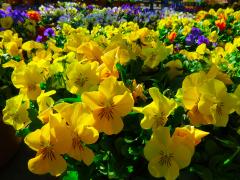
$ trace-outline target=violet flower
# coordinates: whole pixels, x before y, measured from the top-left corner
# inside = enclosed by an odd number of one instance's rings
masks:
[[[7,16],[5,12],[6,11],[0,10],[0,18],[3,18]]]
[[[207,39],[209,38],[207,38],[203,35],[199,36],[198,39],[197,44],[200,45],[204,43],[207,45],[211,44],[209,43],[211,42]]]
[[[193,45],[195,43],[195,39],[196,39],[194,35],[193,34],[189,34],[189,36],[188,34],[185,40],[186,44],[189,46]]]
[[[38,35],[36,39],[36,42],[42,42],[43,40],[43,36]]]
[[[192,26],[191,33],[192,34],[196,37],[200,36],[201,34],[202,36],[202,32],[199,28],[193,27]]]
[[[49,37],[54,37],[55,35],[55,31],[51,28],[47,28],[44,32],[44,36]]]
[[[13,19],[15,24],[16,23],[21,22],[22,23],[28,18],[27,15],[27,13],[23,11],[17,10],[12,10],[14,11],[10,12],[10,15]]]

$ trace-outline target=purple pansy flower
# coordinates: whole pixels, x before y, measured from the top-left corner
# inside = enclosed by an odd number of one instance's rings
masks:
[[[15,23],[22,22],[26,21],[24,20],[27,19],[27,13],[23,11],[17,10],[15,10],[10,13],[10,14],[13,19]]]
[[[190,46],[195,43],[195,39],[196,39],[193,34],[189,34],[189,36],[188,34],[185,40],[186,44]]]
[[[38,35],[36,39],[36,42],[42,42],[43,38],[43,36]]]
[[[202,33],[200,29],[195,27],[194,26],[191,30],[191,34],[195,36],[196,37],[200,36],[201,34],[202,36]]]
[[[3,18],[7,16],[5,12],[6,11],[0,10],[0,18]]]
[[[55,35],[55,31],[51,28],[47,28],[44,32],[44,36],[49,37],[54,37]]]
[[[210,41],[207,39],[209,38],[207,38],[203,35],[199,36],[198,39],[197,44],[200,45],[203,43],[206,43],[204,44],[209,45]]]

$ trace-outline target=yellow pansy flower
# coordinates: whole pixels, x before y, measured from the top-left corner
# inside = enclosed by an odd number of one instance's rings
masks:
[[[35,56],[33,56],[32,60],[35,61],[39,61],[43,59],[49,61],[49,63],[52,59],[52,53],[48,48],[47,50],[43,49],[37,49],[36,52]]]
[[[203,43],[197,47],[196,52],[200,54],[200,55],[209,54],[210,52],[210,51],[207,47],[205,43]]]
[[[142,84],[137,84],[136,80],[134,79],[132,83],[132,95],[134,99],[134,103],[135,101],[136,103],[139,98],[143,100],[144,101],[148,100],[147,99],[147,98],[144,94],[144,85]]]
[[[99,77],[97,74],[98,62],[95,61],[95,62],[88,63],[74,62],[69,65],[66,71],[67,78],[66,85],[67,83],[67,88],[71,93],[76,94],[80,94],[84,92],[85,91],[89,91],[96,90],[98,86],[99,82]]]
[[[80,161],[81,159],[86,165],[90,165],[92,163],[94,156],[94,154],[92,150],[85,145],[90,144],[91,144],[95,143],[98,139],[99,135],[98,131],[93,127],[94,121],[95,121],[91,113],[89,108],[83,103],[76,103],[70,104],[66,103],[62,103],[55,106],[54,109],[57,110],[68,124],[71,131],[71,140],[72,144],[67,154],[73,158]]]
[[[240,47],[240,37],[235,37],[233,43],[235,47]]]
[[[119,75],[118,70],[117,72],[116,64],[118,63],[122,64],[126,64],[130,58],[128,51],[129,50],[123,49],[118,46],[119,47],[117,47],[106,52],[104,54],[101,58],[103,62],[100,66],[99,65],[98,71],[100,75],[100,79],[103,80],[109,77],[110,76],[118,77]]]
[[[122,82],[117,81],[115,77],[110,77],[101,82],[98,91],[92,92],[84,92],[82,95],[82,101],[88,105],[92,112],[95,120],[94,126],[101,132],[103,132],[109,135],[114,134],[118,134],[123,128],[122,117],[128,114],[131,110],[133,106],[134,102],[132,95]]]
[[[74,28],[70,27],[72,26],[66,23],[64,23],[62,27],[62,32],[64,35],[68,35],[72,33],[74,30]]]
[[[220,126],[224,127],[227,125],[228,119],[228,115],[235,111],[234,110],[234,109],[236,105],[236,98],[233,94],[229,93],[227,93],[227,89],[224,83],[221,81],[215,79],[211,79],[205,83],[200,88],[202,95],[198,104],[198,108],[200,112],[206,115],[211,115],[213,119],[212,125],[213,124],[217,125],[215,126]]]
[[[45,124],[42,128],[30,133],[26,136],[24,140],[27,145],[33,150],[37,152],[36,156],[28,161],[28,167],[31,172],[37,174],[44,174],[49,173],[54,176],[59,176],[65,171],[67,167],[67,163],[61,155],[67,152],[71,146],[71,138],[69,129],[66,125],[66,122],[62,120],[60,114],[51,114],[49,119],[49,123]]]
[[[193,27],[191,27],[187,25],[188,26],[184,26],[184,28],[182,29],[182,33],[184,36],[188,36],[186,35],[189,34],[192,28]]]
[[[25,97],[21,94],[7,100],[5,108],[3,110],[3,119],[4,123],[8,124],[14,127],[14,129],[19,130],[25,128],[31,121],[28,116],[28,112],[27,109],[29,109],[29,100],[23,98]]]
[[[33,64],[32,65],[28,65],[21,68],[15,68],[12,75],[12,80],[13,84],[15,87],[20,89],[21,93],[22,93],[32,100],[36,100],[38,96],[39,96],[41,92],[40,85],[41,82],[44,82],[44,78],[42,72],[42,71],[37,65]]]
[[[153,102],[142,108],[134,108],[134,110],[144,114],[144,117],[141,122],[141,127],[145,129],[148,129],[153,128],[153,130],[157,129],[159,126],[163,126],[166,124],[168,117],[173,111],[176,107],[177,104],[176,103],[173,99],[169,99],[159,92],[159,89],[155,87],[153,87],[149,89],[150,96],[152,97],[153,101]]]
[[[0,32],[0,37],[4,38],[3,39],[3,42],[11,42],[13,35],[13,31],[9,30],[5,30],[5,31]]]
[[[218,38],[218,35],[216,31],[212,31],[214,32],[211,32],[208,38],[210,42],[217,42]]]
[[[81,44],[77,49],[77,53],[82,54],[83,56],[83,58],[85,58],[91,61],[98,61],[100,64],[101,60],[101,56],[103,55],[103,51],[101,47],[95,42],[93,41],[89,41],[91,42],[86,42]]]
[[[52,108],[54,104],[54,101],[50,96],[56,93],[56,91],[54,90],[53,90],[46,92],[42,91],[40,95],[38,96],[37,101],[39,109],[38,112],[38,117],[43,123],[47,123],[49,121],[49,117],[52,112],[53,114],[53,110]]]
[[[236,50],[236,46],[233,44],[229,42],[228,41],[225,45],[225,49],[226,53],[231,53],[235,51]]]
[[[140,29],[137,31],[137,33],[139,36],[140,42],[144,45],[150,45],[152,42],[153,41],[158,37],[158,33],[145,27]]]
[[[208,13],[213,16],[217,16],[217,14],[215,10],[211,8]]]
[[[174,141],[178,141],[180,143],[184,144],[190,148],[188,149],[193,149],[194,146],[198,145],[201,141],[201,139],[209,134],[209,133],[198,129],[193,126],[189,125],[186,125],[182,127],[177,127],[174,132],[172,136],[172,139],[173,137]]]
[[[170,50],[164,46],[159,43],[155,46],[157,47],[143,47],[142,50],[142,54],[144,57],[144,66],[145,66],[152,69],[156,68],[158,66],[160,62],[167,58],[167,57],[170,53]]]
[[[190,147],[180,142],[174,138],[170,137],[170,131],[168,127],[160,127],[155,131],[153,133],[151,139],[147,142],[145,147],[144,148],[144,154],[145,158],[149,161],[148,168],[149,171],[151,175],[158,178],[161,177],[165,177],[166,180],[172,180],[177,178],[179,174],[179,170],[186,167],[190,164],[194,151],[194,146]]]
[[[208,28],[209,26],[210,24],[211,26],[211,22],[208,20],[204,20],[202,23],[202,26],[203,24],[204,28]]]
[[[29,41],[25,42],[22,46],[22,49],[26,51],[30,51],[34,49],[44,49],[44,45],[40,43],[33,41]]]
[[[223,84],[229,85],[233,83],[231,79],[228,74],[226,74],[220,71],[216,65],[214,64],[212,64],[210,69],[209,70],[207,74],[207,78],[210,79],[214,79],[214,78],[219,80],[223,82],[225,83]]]
[[[196,60],[201,58],[202,56],[198,54],[200,53],[194,52],[190,52],[186,50],[180,50],[180,52],[179,53],[184,55],[188,58],[186,59],[192,60]]]
[[[104,27],[104,30],[106,33],[107,38],[111,38],[118,34],[119,33],[119,29],[115,27],[112,25],[108,25]]]
[[[8,42],[10,43],[6,43],[6,45],[5,45],[7,53],[12,56],[15,56],[21,54],[18,52],[20,52],[18,48],[18,46],[16,42]]]
[[[201,72],[191,74],[184,79],[182,86],[182,100],[184,107],[188,110],[188,115],[190,119],[191,124],[195,125],[202,124],[211,124],[212,122],[212,118],[211,116],[200,112],[198,108],[198,104],[201,96],[201,92],[199,89],[205,82],[207,80],[207,76],[206,73],[201,71]]]
[[[183,73],[183,69],[181,68],[183,68],[182,63],[179,59],[171,61],[170,61],[165,65],[166,69],[167,67],[168,69],[167,73],[170,80],[171,80],[180,75]]]
[[[103,62],[105,63],[109,70],[112,70],[117,63],[124,64],[126,64],[130,59],[130,55],[127,49],[120,47],[121,46],[114,47],[114,44],[111,50],[111,46],[108,46],[110,47],[105,50],[107,50],[102,57],[101,56]]]
[[[222,62],[226,62],[225,58],[224,58],[226,54],[225,50],[221,47],[216,47],[211,53],[210,60],[211,58],[211,62],[217,65]]]
[[[84,31],[81,29],[79,29],[79,32],[73,31],[75,32],[70,33],[66,38],[67,38],[67,42],[64,45],[64,49],[66,52],[70,52],[71,51],[76,52],[78,47],[84,42],[88,42],[90,39],[90,35],[89,37],[88,32]]]

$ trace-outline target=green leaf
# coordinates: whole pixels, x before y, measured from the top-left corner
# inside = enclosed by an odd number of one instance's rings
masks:
[[[126,167],[128,168],[127,169],[129,173],[132,173],[134,171],[134,167],[131,165]]]
[[[42,82],[41,81],[40,86],[41,90],[46,90],[46,83]]]
[[[29,129],[30,128],[26,128],[16,131],[16,136],[20,137],[24,137],[31,132]]]
[[[18,55],[14,56],[13,55],[13,60],[17,61],[18,63],[21,59],[22,58]]]
[[[201,165],[194,164],[191,168],[190,166],[190,172],[194,172],[200,176],[202,178],[200,179],[207,180],[212,180],[213,178],[212,172],[210,171],[211,170]]]
[[[26,110],[28,111],[28,115],[31,121],[30,125],[29,126],[29,130],[31,131],[35,131],[36,129],[40,129],[43,125],[41,121],[37,118],[38,114],[38,110],[36,108],[38,107],[35,107],[34,103],[31,103],[30,106],[31,106],[30,109]]]
[[[126,70],[127,76],[129,79],[138,79],[138,76],[142,73],[142,69],[143,61],[139,58],[136,60],[130,60],[126,66]]]
[[[55,104],[61,103],[64,102],[72,103],[77,102],[81,102],[81,96],[78,95],[76,98],[67,98],[59,99]]]
[[[76,171],[67,171],[66,175],[63,177],[63,180],[78,180],[78,172]]]
[[[209,154],[207,155],[211,156],[219,152],[219,148],[215,141],[214,141],[210,139],[208,140],[206,140],[205,147],[205,151]]]
[[[227,147],[233,149],[237,147],[239,145],[237,144],[236,144],[233,142],[229,140],[221,139],[216,137],[216,141],[217,139],[221,144],[222,145],[225,147]]]
[[[226,160],[229,156],[229,154],[223,153],[219,154],[218,154],[211,157],[208,164],[210,165],[208,166],[212,169],[211,170],[217,173],[222,171],[222,167],[221,167],[225,159]]]
[[[223,166],[224,164],[225,166],[231,164],[234,158],[239,154],[240,150],[240,146],[238,146],[236,151],[228,158],[223,162]]]
[[[126,71],[123,66],[119,63],[117,63],[116,66],[117,69],[120,74],[121,79],[124,83],[125,85],[126,81]]]

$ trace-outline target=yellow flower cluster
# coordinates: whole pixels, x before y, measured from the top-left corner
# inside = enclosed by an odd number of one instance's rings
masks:
[[[152,129],[153,133],[150,141],[146,145],[144,149],[144,154],[146,158],[149,162],[148,167],[150,173],[155,177],[165,177],[167,180],[174,179],[179,175],[179,170],[188,166],[194,153],[195,146],[199,143],[201,138],[207,135],[208,133],[197,129],[192,126],[187,126],[176,128],[174,134],[170,138],[170,130],[168,127],[164,127],[167,122],[169,116],[174,110],[178,106],[174,99],[170,99],[165,96],[159,92],[158,88],[153,87],[148,90],[153,100],[153,102],[142,108],[134,107],[134,110],[144,114],[144,117],[141,122],[141,127],[145,129]]]
[[[216,66],[213,66],[208,73],[203,72],[203,71],[191,74],[185,78],[182,85],[181,94],[181,98],[184,106],[188,111],[188,115],[190,118],[191,124],[196,125],[209,124],[213,124],[217,126],[226,127],[228,120],[228,115],[232,113],[236,110],[237,106],[236,102],[240,101],[235,94],[227,92],[227,88],[225,84],[231,83],[231,81],[227,75],[219,72]]]
[[[169,54],[169,50],[162,45],[158,41],[156,33],[146,28],[140,29],[135,23],[126,23],[117,29],[110,26],[104,28],[104,32],[108,34],[107,36],[100,36],[101,30],[96,28],[91,32],[84,28],[75,29],[65,23],[62,30],[57,32],[57,35],[62,34],[66,38],[66,42],[62,48],[57,46],[56,40],[52,38],[47,41],[45,45],[34,41],[28,41],[22,44],[22,39],[20,38],[10,30],[1,32],[1,54],[7,53],[13,57],[19,57],[19,61],[11,60],[2,65],[5,68],[13,68],[11,79],[13,84],[20,91],[18,95],[7,100],[5,109],[3,111],[3,118],[4,122],[13,126],[16,130],[20,130],[28,126],[32,122],[28,116],[28,111],[32,102],[36,102],[38,107],[38,118],[43,124],[42,128],[28,134],[25,139],[25,143],[32,149],[37,152],[35,157],[29,160],[28,166],[30,171],[37,174],[42,174],[49,173],[57,177],[66,170],[67,166],[66,162],[62,156],[66,154],[77,160],[82,160],[87,165],[91,165],[95,153],[86,145],[95,143],[98,139],[99,133],[102,132],[108,135],[117,134],[122,130],[124,125],[122,119],[126,115],[132,110],[136,96],[143,95],[137,84],[136,90],[134,99],[132,92],[126,87],[122,81],[118,81],[119,74],[116,68],[117,63],[124,65],[131,59],[135,59],[138,56],[146,57],[143,65],[149,68],[155,68]],[[81,102],[69,103],[60,101],[56,101],[51,97],[57,93],[59,88],[66,88],[70,93],[81,96]],[[61,78],[47,91],[41,89],[41,84],[48,84],[50,79],[58,74],[62,74]],[[158,55],[159,50],[163,53]]]
[[[116,65],[126,65],[130,60],[137,61],[138,57],[143,61],[143,70],[157,70],[158,65],[173,51],[173,47],[167,47],[160,42],[158,32],[144,28],[140,28],[133,22],[122,23],[118,28],[111,26],[102,27],[97,25],[90,33],[87,29],[81,27],[76,29],[67,24],[63,25],[62,30],[56,31],[56,36],[63,36],[65,41],[60,47],[56,38],[49,38],[44,44],[33,41],[28,41],[22,44],[22,39],[11,31],[4,31],[0,33],[1,40],[0,45],[0,55],[6,53],[13,57],[19,56],[20,61],[11,60],[2,65],[5,68],[13,68],[11,79],[13,84],[19,91],[18,95],[7,100],[3,115],[4,122],[13,126],[16,130],[20,130],[28,126],[31,122],[27,112],[33,101],[38,108],[38,118],[42,123],[42,127],[28,134],[24,141],[30,148],[37,152],[35,157],[29,160],[28,165],[30,171],[37,174],[49,173],[55,176],[61,175],[67,169],[67,164],[62,155],[67,155],[77,160],[82,160],[87,166],[93,162],[94,152],[87,145],[96,143],[99,137],[99,132],[108,135],[118,134],[122,131],[124,126],[122,118],[132,111],[141,113],[145,116],[141,121],[141,128],[146,129],[152,129],[151,139],[145,144],[144,155],[149,162],[148,167],[150,173],[155,177],[164,177],[168,179],[175,179],[179,174],[179,170],[188,166],[195,151],[195,147],[208,133],[195,128],[194,125],[212,124],[219,126],[227,126],[228,116],[235,111],[240,115],[240,85],[234,93],[228,93],[226,85],[232,83],[231,79],[217,68],[218,62],[225,61],[224,56],[240,46],[240,39],[236,37],[233,43],[227,43],[224,48],[220,47],[210,51],[204,43],[198,46],[196,52],[180,51],[190,60],[203,59],[212,66],[207,73],[203,71],[191,74],[183,80],[182,88],[178,92],[175,99],[166,97],[155,87],[148,88],[152,102],[143,107],[134,107],[134,103],[137,101],[136,96],[146,100],[143,93],[144,87],[134,81],[133,88],[127,87],[124,82],[118,80],[120,76]],[[166,126],[169,117],[179,105],[184,107],[190,121],[190,125],[176,128],[170,136],[170,128]],[[159,22],[159,28],[166,26],[176,29],[181,22],[184,26],[182,34],[187,35],[195,23],[185,17],[180,21],[177,17],[165,18]],[[165,65],[171,80],[182,73],[182,62],[178,59],[169,62]],[[58,90],[64,88],[70,93],[79,97],[79,102],[69,103],[54,98]],[[213,31],[209,36],[210,41],[215,42],[218,35]],[[205,15],[202,11],[196,15],[200,19]],[[41,89],[42,84],[49,86],[47,91]],[[202,24],[207,27],[207,21]],[[226,10],[225,15],[231,10]],[[239,13],[234,15],[238,17]]]

